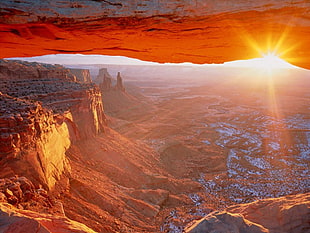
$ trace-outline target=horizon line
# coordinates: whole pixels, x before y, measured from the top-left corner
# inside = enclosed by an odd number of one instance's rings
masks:
[[[30,62],[36,62],[49,64],[72,65],[113,65],[136,66],[172,66],[207,67],[220,67],[251,68],[255,68],[245,63],[252,61],[258,61],[263,59],[263,57],[259,57],[255,58],[238,60],[229,61],[221,63],[209,63],[199,64],[190,62],[174,63],[166,62],[168,63],[163,63],[148,61],[140,60],[140,59],[123,56],[113,55],[106,55],[94,54],[90,55],[78,54],[48,54],[50,55],[45,55],[30,57],[19,57],[3,58],[6,60],[20,60]],[[280,58],[278,58],[292,68],[298,69],[309,70],[304,68],[296,66]],[[70,56],[70,60],[76,58],[76,62],[66,62],[65,60],[69,59]],[[97,61],[89,62],[90,58],[92,60],[101,60]]]

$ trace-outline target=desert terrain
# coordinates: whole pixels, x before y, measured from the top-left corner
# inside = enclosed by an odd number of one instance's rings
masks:
[[[220,76],[214,71],[202,68],[184,67],[170,67],[161,69],[152,67],[118,66],[109,65],[108,69],[115,73],[121,69],[125,77],[126,92],[121,93],[113,91],[103,93],[103,100],[109,126],[121,134],[133,140],[147,145],[158,153],[160,165],[171,175],[177,179],[183,178],[198,182],[203,189],[198,192],[189,188],[186,195],[191,199],[193,206],[172,209],[161,226],[161,230],[169,232],[182,232],[184,224],[215,209],[219,210],[233,204],[246,203],[265,198],[273,198],[293,194],[309,192],[309,170],[310,136],[308,79],[306,70],[288,70],[276,77],[268,77],[265,73],[247,76],[247,70],[237,74],[235,69],[224,70]]]
[[[217,232],[228,233],[310,233],[310,116],[310,85],[309,0],[233,0],[121,0],[81,0],[77,1],[1,0],[0,9],[0,232],[11,233],[87,232],[116,233],[140,232],[193,233]]]
[[[66,66],[11,60],[1,60],[0,66],[1,90],[1,157],[0,164],[2,168],[0,183],[1,211],[4,223],[0,229],[4,232],[19,232],[23,229],[47,232],[171,232],[203,232],[204,227],[217,229],[229,224],[237,229],[245,229],[251,233],[254,223],[256,232],[302,232],[310,227],[307,221],[309,214],[309,93],[308,70],[298,69],[288,69],[274,77],[244,69],[227,67],[181,66],[144,66],[92,65],[86,68],[79,64]],[[218,226],[211,223],[213,218],[224,223]],[[274,213],[282,220],[270,222]],[[265,219],[259,216],[264,211]],[[221,231],[229,232],[230,228]]]

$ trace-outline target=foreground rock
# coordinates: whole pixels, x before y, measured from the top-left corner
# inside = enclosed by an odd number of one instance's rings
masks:
[[[1,224],[0,227],[0,232],[13,233],[29,233],[33,232],[44,233],[56,232],[61,233],[71,232],[78,233],[93,233],[96,232],[82,224],[71,220],[65,217],[46,214],[42,214],[35,212],[27,210],[23,210],[17,209],[10,205],[6,204],[0,203],[0,220]]]
[[[274,198],[256,201],[256,202],[228,207],[225,211],[219,212],[213,212],[202,219],[195,222],[193,225],[186,228],[184,232],[191,233],[222,232],[223,233],[228,232],[233,233],[237,232],[262,233],[275,233],[279,232],[284,233],[299,233],[308,232],[310,228],[310,193],[294,195],[278,198]]]

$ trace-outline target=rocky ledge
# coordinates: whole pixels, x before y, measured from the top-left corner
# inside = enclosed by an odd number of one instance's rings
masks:
[[[46,214],[35,212],[28,210],[22,210],[18,209],[13,206],[8,204],[4,204],[0,203],[0,220],[5,224],[1,224],[0,228],[0,232],[13,233],[32,232],[45,233],[60,232],[83,233],[96,233],[94,231],[83,224],[69,219],[63,216],[57,216],[49,214]]]
[[[70,167],[65,154],[70,145],[76,141],[92,137],[104,131],[105,121],[101,94],[99,88],[95,85],[91,83],[76,82],[76,76],[62,66],[56,66],[34,63],[0,60],[0,88],[1,92],[0,97],[0,163],[2,168],[1,177],[7,177],[17,174],[26,176],[37,184],[41,184],[47,188],[52,188],[57,180],[59,180],[63,174],[70,171]]]
[[[81,232],[94,232],[89,228],[82,224],[71,220],[66,217],[62,203],[53,197],[49,196],[47,191],[41,187],[37,187],[29,180],[25,177],[14,176],[9,178],[0,179],[0,232],[12,233],[33,232]]]
[[[217,211],[211,213],[202,219],[195,222],[190,226],[185,229],[185,232],[190,233],[204,233],[209,232],[234,233],[240,232],[263,233],[275,233],[279,232],[283,233],[304,232],[308,232],[310,228],[309,218],[310,220],[310,193],[293,195],[278,198],[265,199],[250,203],[237,205],[229,207],[224,211]]]

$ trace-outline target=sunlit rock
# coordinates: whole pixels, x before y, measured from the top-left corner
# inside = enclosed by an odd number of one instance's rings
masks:
[[[44,214],[27,210],[21,210],[14,207],[8,204],[0,204],[0,221],[4,224],[1,224],[0,229],[1,232],[13,233],[22,232],[30,233],[31,232],[45,233],[54,232],[65,232],[94,233],[94,231],[83,224],[71,220],[66,217],[62,216],[57,216],[49,214]]]
[[[60,66],[45,65],[34,63],[0,60],[0,66],[1,92],[0,99],[1,108],[0,111],[0,132],[1,162],[2,168],[1,177],[18,174],[26,176],[38,184],[41,184],[48,188],[52,188],[65,172],[70,172],[70,167],[65,153],[72,143],[78,140],[86,139],[103,132],[105,124],[105,117],[103,112],[102,99],[101,94],[98,88],[92,84],[82,83],[76,82],[76,77],[66,69]]]

